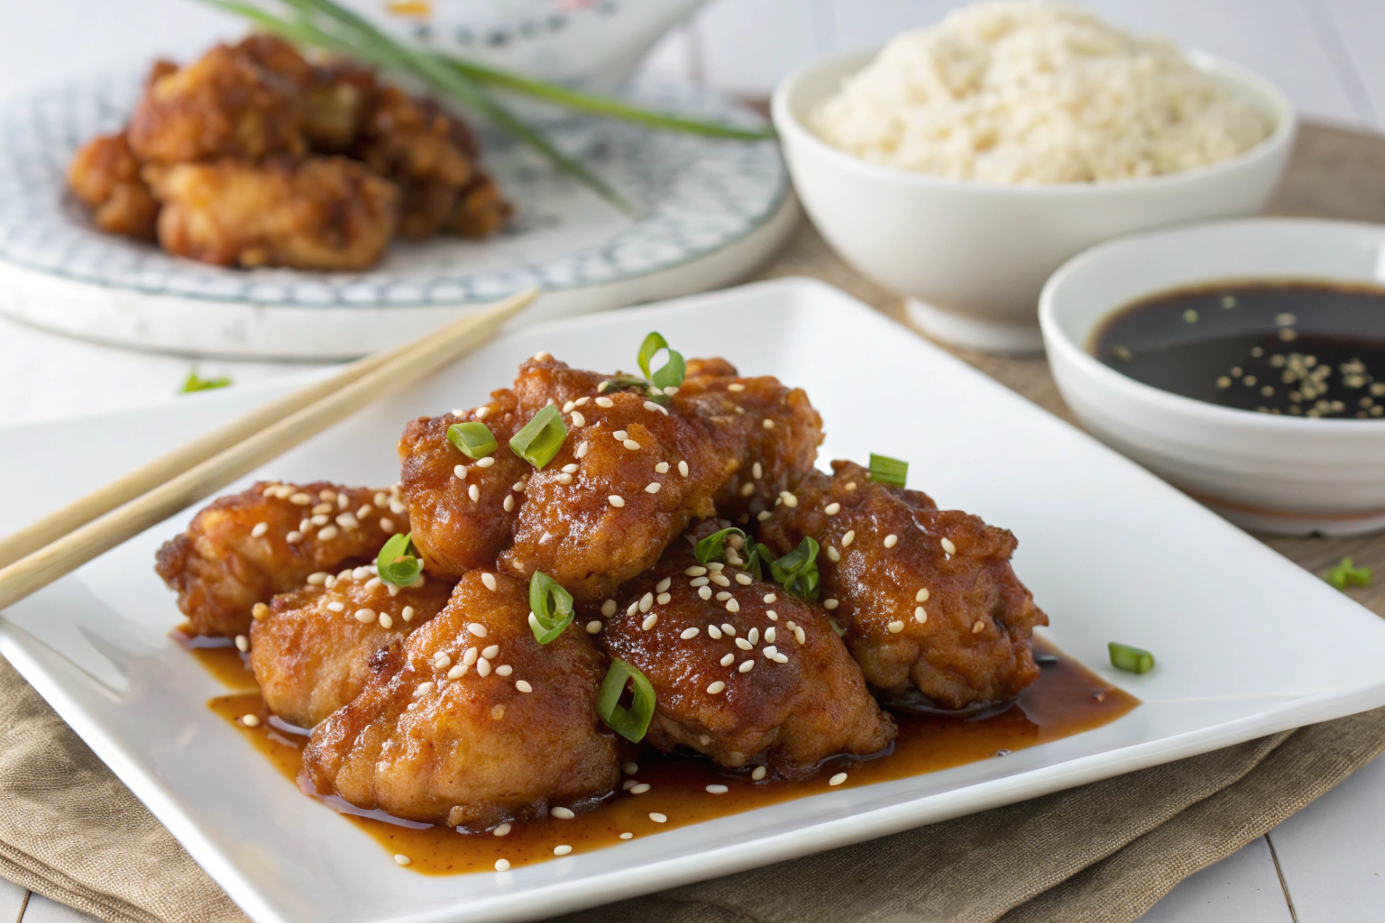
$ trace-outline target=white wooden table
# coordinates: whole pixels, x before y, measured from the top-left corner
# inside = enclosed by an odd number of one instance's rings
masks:
[[[1385,918],[1385,758],[1381,758],[1269,834],[1179,885],[1144,918],[1159,923],[1375,923]],[[1087,0],[1081,4],[1130,29],[1167,34],[1181,43],[1230,57],[1259,71],[1282,86],[1305,115],[1361,128],[1385,130],[1385,0]],[[946,0],[717,0],[655,50],[649,66],[664,73],[762,97],[790,69],[836,50],[873,45],[899,30],[932,22],[957,3]],[[240,25],[186,0],[143,0],[135,17],[128,6],[103,0],[46,0],[10,17],[0,35],[0,97],[89,68],[162,52],[179,57],[217,37],[239,34]],[[186,358],[137,354],[59,338],[0,320],[0,425],[171,399],[191,365]],[[75,923],[89,918],[0,879],[0,923]],[[228,374],[242,384],[290,373],[304,366],[209,362],[198,364],[204,376]]]

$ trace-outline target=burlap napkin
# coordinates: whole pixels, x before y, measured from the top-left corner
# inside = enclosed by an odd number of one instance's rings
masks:
[[[1133,920],[1185,876],[1234,852],[1336,784],[1385,747],[1385,709],[1252,742],[1053,795],[838,850],[575,914],[571,923],[786,921],[971,921],[1110,923]],[[170,835],[7,663],[0,661],[0,876],[112,923],[236,923],[245,917]]]

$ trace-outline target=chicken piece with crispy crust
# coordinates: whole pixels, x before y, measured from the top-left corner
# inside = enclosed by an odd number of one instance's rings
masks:
[[[371,676],[374,657],[430,620],[446,605],[453,585],[424,577],[412,587],[395,588],[381,582],[372,567],[362,566],[274,597],[267,614],[253,622],[250,632],[250,662],[269,710],[291,724],[308,729],[354,699]]]
[[[823,760],[842,754],[860,757],[880,755],[896,736],[895,724],[872,699],[860,671],[820,607],[786,594],[781,587],[721,562],[702,567],[694,557],[694,541],[730,523],[713,521],[701,524],[670,547],[656,567],[623,587],[603,612],[604,626],[596,637],[603,651],[638,668],[653,685],[658,702],[645,741],[665,754],[680,746],[702,753],[727,769],[764,764],[778,778],[799,779],[814,776]]]
[[[478,239],[487,237],[499,231],[514,213],[513,205],[504,198],[497,184],[487,174],[479,173],[471,184],[459,192],[444,228],[447,233],[467,238]]]
[[[508,441],[528,420],[520,415],[513,390],[495,391],[490,402],[465,413],[415,419],[408,424],[397,445],[401,466],[401,479],[413,526],[413,542],[420,552],[430,574],[456,579],[470,569],[493,566],[510,542],[519,503],[523,500],[524,482],[534,469],[510,450]],[[482,421],[494,435],[498,448],[488,459],[477,460],[467,457],[449,442],[447,433],[452,424]]]
[[[291,44],[272,34],[255,32],[232,47],[234,51],[286,81],[296,90],[301,133],[309,149],[320,153],[345,154],[352,150],[358,140],[377,89],[374,71],[345,58],[332,58],[323,62],[309,61]]]
[[[130,150],[126,134],[122,131],[93,138],[75,152],[68,169],[68,184],[80,199],[93,208],[95,224],[103,231],[154,242],[159,205],[140,175],[141,165]]]
[[[166,251],[217,265],[274,266],[316,270],[360,270],[374,265],[384,255],[397,223],[399,198],[397,189],[361,164],[342,157],[300,157],[281,154],[257,164],[231,158],[209,163],[145,168],[155,197],[164,205],[158,221],[158,238]]]
[[[472,571],[463,578],[443,612],[378,658],[378,670],[358,697],[317,727],[304,754],[304,778],[322,795],[335,795],[362,809],[379,809],[408,820],[448,824],[472,831],[488,829],[508,820],[543,816],[553,805],[579,809],[609,795],[620,781],[620,762],[627,746],[599,719],[594,702],[607,665],[586,634],[572,626],[546,645],[537,643],[526,621],[530,610],[526,583],[487,571]]]
[[[157,554],[156,571],[178,595],[178,607],[189,618],[191,634],[229,636],[248,633],[256,604],[267,604],[274,595],[299,589],[313,573],[334,571],[347,564],[371,562],[390,535],[410,530],[405,507],[390,492],[344,487],[325,482],[297,485],[260,482],[243,492],[220,498],[198,512],[185,532],[165,543]]]
[[[795,488],[795,505],[782,504],[761,526],[760,539],[777,555],[786,554],[809,535],[822,545],[817,559],[823,599],[836,599],[835,619],[847,630],[844,639],[869,683],[894,706],[916,704],[950,710],[970,709],[1001,703],[1017,694],[1040,676],[1031,651],[1032,627],[1049,623],[1009,563],[1017,544],[1014,534],[961,511],[943,511],[924,493],[871,481],[868,470],[853,462],[835,461],[831,478],[816,471]]]
[[[224,157],[256,159],[278,152],[304,152],[305,145],[300,128],[299,108],[294,85],[231,46],[217,45],[201,58],[181,68],[163,72],[151,80],[137,104],[129,128],[130,147],[141,161],[170,164]]]

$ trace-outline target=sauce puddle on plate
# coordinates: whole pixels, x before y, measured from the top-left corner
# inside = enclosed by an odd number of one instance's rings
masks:
[[[1104,364],[1137,381],[1185,397],[1230,408],[1280,415],[1345,419],[1380,419],[1385,416],[1385,288],[1307,281],[1230,281],[1173,290],[1148,296],[1114,313],[1094,334],[1090,351]]]
[[[848,774],[839,789],[910,777],[999,756],[1103,726],[1133,710],[1140,701],[1103,680],[1073,659],[1037,642],[1034,649],[1042,664],[1042,676],[1005,711],[978,718],[896,715],[900,733],[890,755],[864,762],[844,758],[831,761],[816,778],[804,782],[752,781],[747,773],[728,773],[697,757],[665,758],[647,751],[638,760],[638,771],[626,779],[651,786],[640,795],[625,791],[567,821],[550,817],[515,823],[507,836],[459,834],[445,826],[418,826],[380,817],[343,813],[392,855],[408,856],[410,870],[436,876],[492,870],[502,858],[514,868],[555,858],[554,848],[568,845],[573,853],[598,849],[651,834],[832,790],[828,780],[840,771]],[[267,713],[242,654],[232,645],[182,642],[209,671],[238,692],[210,700],[209,709],[236,727],[292,784],[297,784],[305,738],[276,725]],[[707,786],[725,786],[725,793],[709,793]],[[255,727],[243,723],[246,715],[255,715]]]

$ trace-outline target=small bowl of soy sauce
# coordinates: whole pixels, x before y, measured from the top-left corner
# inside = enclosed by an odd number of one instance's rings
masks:
[[[1196,224],[1135,235],[1097,246],[1066,263],[1047,283],[1040,299],[1040,315],[1050,367],[1068,405],[1091,433],[1246,529],[1284,534],[1355,534],[1385,529],[1385,226],[1301,219],[1251,219]]]

